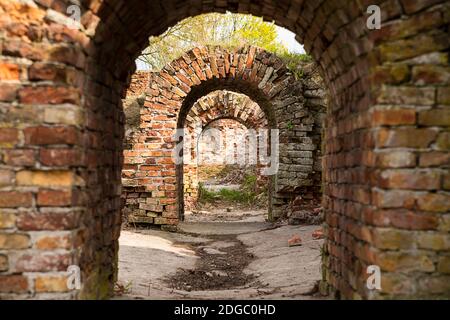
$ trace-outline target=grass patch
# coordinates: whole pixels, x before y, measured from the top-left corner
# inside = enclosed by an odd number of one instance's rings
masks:
[[[238,190],[232,189],[223,188],[218,191],[211,191],[205,188],[203,184],[199,182],[199,189],[198,198],[199,202],[204,203],[213,203],[217,201],[230,202],[250,205],[256,203],[260,197],[258,197],[262,194],[267,193],[267,188],[262,189],[258,188],[257,181],[257,176],[252,174],[246,174]]]

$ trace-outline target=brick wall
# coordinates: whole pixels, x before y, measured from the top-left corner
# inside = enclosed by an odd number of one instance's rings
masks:
[[[374,32],[366,28],[368,2],[326,0],[256,1],[184,2],[127,0],[82,0],[82,18],[78,29],[68,29],[66,9],[71,2],[67,0],[38,0],[32,1],[0,0],[1,57],[0,62],[0,294],[2,298],[104,298],[110,296],[117,271],[117,255],[121,216],[120,207],[123,132],[124,120],[121,99],[134,71],[135,59],[145,47],[150,35],[158,35],[182,18],[213,11],[246,12],[261,16],[293,31],[319,66],[330,96],[326,119],[323,160],[325,228],[326,238],[323,261],[324,285],[343,298],[450,297],[449,248],[450,215],[448,159],[450,89],[448,65],[450,8],[447,0],[374,0],[369,4],[380,4],[382,11],[382,29]],[[379,264],[382,271],[382,291],[370,291],[365,287],[366,265]],[[81,266],[83,290],[67,290],[64,280],[69,263]],[[159,102],[147,102],[155,110],[168,97],[161,96]],[[192,99],[200,98],[194,85],[189,92]]]
[[[258,104],[251,100],[248,96],[229,91],[220,90],[212,92],[196,101],[187,115],[185,124],[186,134],[190,136],[191,148],[185,148],[185,156],[188,152],[190,157],[184,157],[183,162],[184,170],[183,180],[178,176],[178,184],[183,185],[184,191],[184,210],[191,210],[195,205],[197,201],[198,192],[198,174],[197,170],[198,166],[210,162],[215,162],[222,161],[222,165],[226,163],[226,152],[231,152],[236,160],[239,158],[239,151],[236,142],[246,136],[248,129],[267,129],[267,119]],[[219,130],[222,134],[214,145],[203,135],[205,130],[213,128]],[[227,146],[226,139],[230,139],[235,142],[232,146]],[[247,143],[249,143],[249,139],[246,139]]]
[[[162,225],[163,229],[173,228],[183,216],[182,164],[177,167],[173,156],[176,145],[175,137],[177,128],[187,128],[195,131],[196,123],[200,122],[203,129],[211,119],[224,116],[233,117],[256,129],[260,127],[279,130],[272,139],[279,138],[279,146],[270,152],[274,153],[273,170],[270,187],[272,197],[269,208],[269,217],[275,219],[285,214],[284,209],[294,193],[307,192],[320,189],[320,171],[315,169],[314,160],[321,161],[315,155],[320,146],[321,123],[320,113],[324,114],[324,110],[318,107],[307,108],[303,82],[296,79],[279,58],[261,49],[253,47],[245,47],[232,51],[216,47],[200,47],[189,51],[180,58],[170,63],[159,72],[150,74],[151,81],[144,105],[141,109],[140,130],[134,136],[134,142],[130,150],[125,150],[125,165],[131,165],[124,173],[123,183],[128,193],[139,194],[139,200],[130,199],[133,209],[127,208],[126,211],[144,217],[147,222]],[[245,104],[227,104],[232,108],[222,108],[226,98],[215,95],[213,91],[225,88],[243,93],[253,100],[244,100]],[[184,152],[195,156],[195,147]],[[207,108],[215,100],[223,101]],[[279,158],[274,154],[279,151]],[[138,201],[140,208],[135,208]]]
[[[141,95],[145,94],[145,90],[149,87],[149,72],[147,71],[137,71],[132,75],[131,80],[129,86],[127,89],[126,94],[126,99],[132,99]]]

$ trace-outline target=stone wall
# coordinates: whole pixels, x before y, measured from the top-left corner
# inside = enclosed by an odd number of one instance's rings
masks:
[[[158,35],[182,19],[206,12],[245,12],[260,16],[294,32],[319,67],[330,96],[326,118],[323,159],[323,203],[326,222],[323,262],[324,285],[338,297],[351,299],[448,297],[450,292],[449,257],[450,205],[449,164],[449,110],[450,104],[449,37],[450,5],[446,0],[374,0],[369,3],[381,5],[382,29],[373,31],[366,28],[368,1],[303,0],[209,1],[178,1],[106,0],[81,0],[81,23],[71,30],[66,8],[74,2],[67,0],[0,0],[0,82],[0,294],[2,298],[105,298],[110,296],[117,271],[117,255],[121,218],[120,184],[123,156],[124,116],[120,101],[134,71],[135,60],[147,44],[149,35]],[[382,272],[382,291],[368,290],[365,285],[367,265],[378,264]],[[69,264],[79,265],[82,271],[82,290],[69,290],[65,285],[66,269]],[[148,116],[169,98],[161,95],[159,101],[147,101]],[[199,98],[195,85],[187,89],[195,100]]]

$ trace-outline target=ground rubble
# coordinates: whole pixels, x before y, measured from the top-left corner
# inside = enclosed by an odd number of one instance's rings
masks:
[[[260,213],[233,212],[242,216],[239,220],[216,222],[197,216],[179,226],[179,232],[172,233],[151,229],[123,231],[120,238],[119,263],[119,291],[115,299],[323,299],[316,291],[321,276],[320,267],[322,238],[313,236],[319,227],[310,225],[276,225],[266,222]],[[302,240],[301,246],[288,247],[288,239],[297,234]]]

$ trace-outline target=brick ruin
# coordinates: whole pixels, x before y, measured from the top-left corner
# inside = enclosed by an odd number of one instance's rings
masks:
[[[183,185],[188,189],[192,189],[190,184],[196,182],[190,179],[183,183],[183,169],[186,175],[195,176],[195,165],[176,164],[174,156],[176,129],[185,127],[184,144],[190,136],[191,148],[184,151],[184,158],[196,158],[197,137],[210,121],[221,118],[233,118],[254,129],[266,128],[279,130],[276,135],[279,142],[279,149],[272,149],[270,144],[266,142],[269,155],[279,153],[279,163],[269,162],[266,166],[277,172],[270,177],[269,218],[275,219],[280,217],[289,201],[301,193],[318,193],[321,184],[320,165],[320,138],[325,111],[324,100],[320,106],[307,106],[307,101],[314,94],[311,89],[308,98],[304,94],[304,81],[297,80],[280,59],[274,55],[255,47],[246,47],[233,51],[217,47],[201,47],[193,49],[166,66],[159,72],[150,74],[149,88],[146,92],[144,105],[140,110],[140,128],[133,136],[130,149],[125,150],[123,185],[126,191],[126,202],[131,204],[127,211],[135,218],[130,221],[153,223],[171,231],[184,214]],[[214,95],[215,91],[225,88],[246,94],[248,100],[236,103],[228,103],[229,96]]]
[[[317,64],[329,94],[322,150],[323,204],[325,214],[322,289],[346,299],[450,297],[450,177],[449,173],[450,107],[449,37],[450,5],[447,0],[374,0],[382,9],[382,27],[379,31],[366,28],[368,2],[362,1],[318,0],[200,1],[81,0],[81,21],[74,30],[67,14],[68,0],[0,0],[0,82],[0,298],[106,298],[111,296],[117,273],[117,255],[121,221],[121,177],[125,120],[121,100],[133,74],[135,60],[145,47],[150,35],[158,35],[182,19],[203,13],[231,11],[257,15],[293,31]],[[182,109],[181,114],[203,95],[215,89],[230,89],[222,76],[190,86],[189,78],[182,90],[157,92],[147,98],[142,130],[149,130],[160,106]],[[175,223],[177,219],[176,202],[161,204],[162,192],[174,193],[173,164],[168,162],[167,169],[172,186],[167,190],[149,190],[165,209],[161,222]],[[367,265],[379,265],[382,272],[382,291],[369,291],[365,285]],[[70,290],[65,286],[68,265],[79,265],[82,271],[82,290]],[[234,53],[239,70],[246,70],[238,78],[244,81],[254,76],[247,67],[248,51]],[[256,101],[264,111],[269,109],[264,98],[252,91],[244,93]],[[167,77],[150,82],[172,88],[178,80]],[[220,75],[226,70],[225,57],[220,56],[215,65]],[[281,124],[284,117],[268,113],[269,124],[275,119]],[[166,129],[172,130],[178,126],[173,118]],[[302,142],[292,142],[293,152]]]
[[[196,206],[198,195],[198,165],[219,163],[226,164],[228,155],[237,160],[242,153],[247,151],[239,147],[248,145],[250,137],[246,136],[249,130],[255,130],[256,135],[258,129],[267,129],[268,125],[266,117],[258,104],[245,95],[223,90],[212,92],[196,101],[187,115],[184,127],[186,131],[185,134],[190,136],[191,148],[186,148],[185,153],[191,156],[183,160],[183,181],[178,177],[178,184],[183,185],[184,193],[184,210],[192,210]],[[218,129],[212,132],[210,137],[208,133],[208,129]],[[254,166],[261,162],[256,159]],[[227,141],[233,143],[233,145],[227,145]],[[259,164],[261,168],[266,166]],[[259,176],[263,176],[260,171]]]

